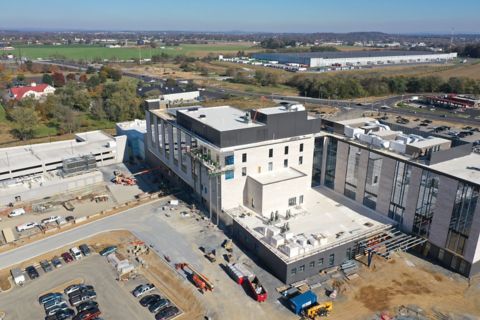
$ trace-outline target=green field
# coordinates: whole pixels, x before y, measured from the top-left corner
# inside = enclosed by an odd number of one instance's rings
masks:
[[[108,59],[111,60],[125,60],[142,57],[142,59],[149,58],[153,55],[164,53],[170,56],[184,55],[204,57],[210,53],[218,54],[225,53],[233,53],[242,50],[250,50],[253,48],[248,44],[186,44],[180,46],[160,47],[154,48],[146,47],[138,48],[134,47],[120,48],[109,48],[102,46],[78,45],[61,46],[41,45],[23,45],[15,46],[16,50],[16,54],[31,59],[65,58],[71,60],[87,60],[87,61]]]

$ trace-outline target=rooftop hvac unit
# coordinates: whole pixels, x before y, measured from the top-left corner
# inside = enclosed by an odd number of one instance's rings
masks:
[[[84,156],[76,157],[63,160],[63,166],[62,168],[64,175],[70,175],[84,172],[96,169],[97,165],[95,157],[92,155],[88,155]]]

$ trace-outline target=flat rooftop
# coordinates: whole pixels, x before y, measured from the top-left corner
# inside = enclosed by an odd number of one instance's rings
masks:
[[[4,168],[12,170],[19,169],[31,166],[37,165],[41,162],[46,163],[53,162],[68,158],[96,153],[108,150],[106,143],[116,141],[113,137],[101,131],[93,131],[76,134],[76,139],[47,143],[20,146],[0,149],[0,171]]]
[[[449,140],[437,137],[432,137],[427,139],[419,141],[409,143],[408,145],[419,148],[427,148],[438,145],[448,143],[450,146],[451,142],[450,140]]]
[[[142,120],[136,119],[135,120],[122,122],[116,124],[119,128],[125,131],[132,130],[134,130],[142,133],[146,133],[147,131],[146,120]]]
[[[267,185],[269,184],[276,183],[288,180],[299,178],[306,176],[306,174],[289,167],[282,170],[272,171],[267,172],[259,174],[251,175],[249,176],[255,180],[259,183],[263,185]]]
[[[428,55],[447,54],[445,53],[440,53],[425,51],[416,51],[394,50],[380,50],[370,51],[364,50],[366,51],[350,51],[328,52],[314,52],[292,53],[263,53],[253,54],[254,57],[258,55],[264,56],[269,55],[274,59],[279,56],[288,57],[320,58],[326,59],[347,58],[373,57],[398,56]]]
[[[264,126],[264,124],[251,121],[248,122],[243,118],[246,114],[248,112],[228,106],[218,106],[220,107],[198,108],[189,108],[175,111],[181,113],[191,118],[195,119],[216,130],[221,131],[227,131],[248,128]]]
[[[259,231],[267,226],[260,216],[245,208],[245,211],[252,213],[243,217],[236,215],[235,220],[248,229],[258,239],[264,243],[278,256],[288,263],[325,250],[338,244],[347,242],[380,230],[386,229],[394,223],[391,220],[369,209],[354,201],[337,194],[327,188],[319,187],[320,188],[310,189],[305,194],[306,203],[300,207],[291,208],[292,217],[287,220],[283,218],[272,226],[280,228],[287,222],[290,228],[289,232],[295,237],[305,237],[320,236],[325,239],[325,243],[321,244],[315,248],[297,256],[291,257],[284,253],[281,248],[276,248],[270,244],[268,239]]]
[[[480,184],[480,154],[476,153],[471,153],[470,155],[446,161],[435,164],[429,167],[439,171],[465,180],[474,183],[478,185]]]

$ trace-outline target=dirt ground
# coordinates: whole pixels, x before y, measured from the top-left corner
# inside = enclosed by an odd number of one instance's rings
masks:
[[[344,292],[334,304],[334,311],[330,319],[371,319],[372,314],[378,314],[382,312],[392,315],[402,306],[414,306],[422,309],[427,319],[435,319],[440,315],[448,316],[457,315],[467,315],[476,319],[480,319],[480,280],[470,282],[465,278],[422,260],[410,254],[400,253],[394,259],[387,261],[375,256],[372,269],[363,267],[359,278],[345,283],[343,288]]]

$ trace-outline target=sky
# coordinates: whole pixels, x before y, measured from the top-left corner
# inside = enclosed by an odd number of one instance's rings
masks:
[[[15,1],[9,0],[0,5],[0,29],[81,30],[128,30],[177,31],[204,31],[287,32],[335,32],[376,31],[392,33],[480,33],[480,0],[297,0],[170,0],[166,1],[162,0],[27,0]]]

